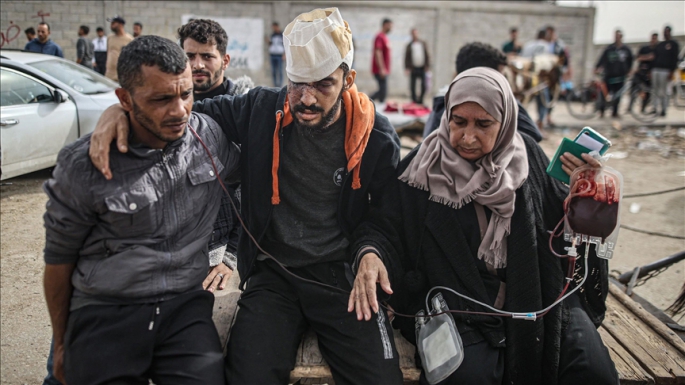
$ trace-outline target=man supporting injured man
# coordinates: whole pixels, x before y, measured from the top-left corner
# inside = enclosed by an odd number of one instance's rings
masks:
[[[224,134],[210,118],[191,111],[193,86],[191,71],[186,55],[178,45],[166,39],[152,35],[139,37],[122,49],[118,64],[120,87],[116,92],[122,106],[129,113],[131,147],[128,153],[113,153],[111,163],[116,176],[109,180],[103,177],[87,158],[91,137],[87,136],[67,146],[60,152],[53,177],[43,186],[49,198],[45,217],[46,236],[45,259],[45,291],[53,327],[55,347],[55,377],[69,384],[148,384],[150,378],[156,383],[224,384],[225,378],[220,342],[211,318],[214,296],[201,288],[207,273],[207,246],[222,193],[217,177],[225,178],[237,168],[238,150],[226,144]],[[212,154],[216,168],[212,166],[207,151]]]
[[[337,384],[399,384],[403,380],[390,324],[376,297],[376,283],[389,295],[395,268],[393,261],[385,257],[383,240],[362,246],[355,241],[368,230],[367,215],[380,205],[399,158],[399,140],[388,120],[375,112],[372,102],[354,86],[356,72],[349,68],[353,58],[352,33],[336,8],[315,10],[299,16],[284,30],[289,85],[281,89],[258,87],[241,96],[222,96],[194,104],[194,110],[208,114],[221,125],[229,140],[241,144],[242,215],[249,231],[241,236],[238,249],[238,269],[245,289],[239,302],[240,307],[228,344],[227,362],[228,382],[232,384],[287,384],[303,334],[309,327],[317,334],[320,348]],[[120,107],[114,106],[105,113],[93,137],[91,156],[98,169],[111,178],[107,159],[111,141],[117,136],[120,150],[126,146],[127,128]],[[262,250],[249,238],[254,235]]]

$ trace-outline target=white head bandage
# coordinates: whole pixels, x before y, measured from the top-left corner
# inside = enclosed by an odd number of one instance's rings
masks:
[[[300,15],[287,26],[283,33],[286,58],[286,70],[288,78],[293,82],[302,83],[309,83],[318,81],[330,75],[343,63],[351,66],[354,54],[351,31],[347,22],[343,20],[338,8],[328,8],[326,9],[318,9]]]

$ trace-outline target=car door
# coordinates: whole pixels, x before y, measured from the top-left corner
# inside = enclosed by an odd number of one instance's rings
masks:
[[[54,166],[58,152],[65,145],[77,139],[78,131],[77,107],[64,91],[56,90],[34,77],[8,67],[1,67],[0,72],[0,154],[1,180]]]

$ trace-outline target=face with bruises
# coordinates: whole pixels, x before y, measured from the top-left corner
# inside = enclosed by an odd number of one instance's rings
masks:
[[[137,140],[153,148],[164,148],[168,143],[183,137],[192,108],[193,98],[192,94],[193,84],[190,66],[186,66],[185,70],[180,74],[166,73],[160,70],[158,66],[147,66],[143,65],[140,78],[142,83],[136,85],[130,90],[119,88],[116,92],[124,109],[130,113],[132,131]]]
[[[342,101],[342,93],[351,87],[354,82],[356,75],[356,71],[349,70],[346,77],[343,69],[339,68],[325,78],[316,82],[308,83],[298,83],[290,81],[288,87],[288,99],[290,106],[293,119],[297,127],[318,131],[325,129],[339,118]]]
[[[470,161],[474,161],[492,152],[498,136],[502,124],[499,122],[482,108],[478,103],[472,102],[466,102],[452,107],[449,122],[449,140],[451,145],[458,153],[463,158]]]

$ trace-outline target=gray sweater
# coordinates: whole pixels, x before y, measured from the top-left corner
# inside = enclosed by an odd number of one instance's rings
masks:
[[[315,263],[346,260],[348,256],[347,249],[349,243],[338,223],[338,203],[347,161],[344,146],[346,120],[344,113],[340,119],[322,132],[316,132],[293,125],[291,137],[283,144],[279,174],[280,204],[274,206],[272,221],[266,235],[265,249],[284,264],[293,267],[301,267]]]

